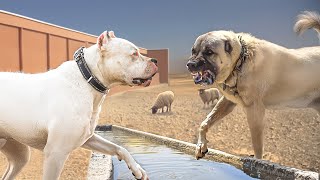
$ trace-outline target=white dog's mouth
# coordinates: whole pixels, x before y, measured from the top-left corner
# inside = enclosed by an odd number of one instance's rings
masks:
[[[156,73],[153,74],[153,75],[148,78],[133,78],[132,83],[139,86],[141,85],[145,87],[149,86],[151,84],[152,78]]]

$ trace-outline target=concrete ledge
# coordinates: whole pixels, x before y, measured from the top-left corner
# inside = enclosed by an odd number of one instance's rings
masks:
[[[155,142],[166,145],[170,147],[184,152],[188,154],[194,155],[196,145],[191,143],[178,140],[166,137],[153,134],[136,130],[135,130],[114,125],[112,127],[113,132],[114,131],[118,131],[116,130],[124,131],[131,134],[135,134],[136,135]],[[210,159],[215,161],[222,162],[230,164],[239,168],[242,168],[242,162],[240,157],[233,155],[217,150],[213,149],[209,149],[207,154],[206,155],[206,159]]]
[[[90,180],[113,180],[113,168],[112,159],[110,155],[105,155],[96,153],[92,153],[88,169],[88,174],[87,179]]]
[[[305,171],[294,168],[283,166],[278,164],[263,160],[253,158],[245,157],[241,157],[233,155],[217,150],[209,149],[205,157],[207,159],[230,164],[242,170],[247,174],[253,177],[264,179],[271,179],[282,180],[286,179],[309,180],[319,180],[319,173],[314,172],[310,171]],[[186,142],[174,139],[153,134],[136,130],[131,129],[113,125],[112,128],[113,131],[124,131],[128,133],[133,134],[158,143],[166,145],[184,152],[188,154],[194,155],[196,145],[191,143]]]
[[[310,171],[304,171],[299,169],[283,166],[269,161],[256,159],[254,158],[247,158],[245,157],[240,160],[244,163],[242,168],[245,173],[251,175],[249,176],[265,179],[272,180],[276,179],[277,180],[287,179],[298,180],[319,180],[319,173],[314,172]]]

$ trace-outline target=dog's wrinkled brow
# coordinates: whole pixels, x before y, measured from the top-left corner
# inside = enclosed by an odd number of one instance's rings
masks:
[[[221,41],[214,38],[208,38],[204,39],[201,43],[200,48],[203,50],[208,50],[206,49],[214,50],[218,47],[221,42]]]

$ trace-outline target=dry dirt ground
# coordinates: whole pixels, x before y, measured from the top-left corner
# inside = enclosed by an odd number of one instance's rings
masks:
[[[203,104],[197,93],[198,86],[193,84],[190,75],[171,76],[169,86],[163,85],[145,88],[117,94],[107,98],[104,105],[106,107],[101,115],[100,124],[115,124],[152,133],[161,135],[189,142],[196,143],[198,127],[212,108],[203,109]],[[316,171],[320,171],[320,116],[312,109],[286,109],[284,110],[267,110],[265,119],[267,123],[265,131],[265,153],[264,158],[281,164],[303,169]],[[209,147],[217,149],[233,154],[249,156],[253,154],[249,130],[244,113],[241,108],[236,107],[233,112],[226,117],[218,124],[211,128],[208,133]],[[150,110],[157,94],[166,90],[172,90],[175,94],[175,100],[172,106],[172,112],[152,115]]]
[[[197,130],[200,124],[213,107],[204,109],[200,98],[197,93],[198,86],[194,85],[189,75],[176,75],[170,77],[170,81],[169,85],[161,85],[145,88],[137,89],[126,92],[120,93],[107,97],[101,114],[99,124],[113,124],[144,131],[194,143],[196,143],[197,137]],[[310,109],[287,109],[285,110],[268,110],[265,119],[267,123],[265,134],[265,159],[285,165],[308,170],[316,171],[320,171],[320,118],[314,110]],[[233,112],[226,117],[218,124],[211,128],[208,133],[209,147],[221,150],[233,154],[248,156],[253,154],[248,126],[242,109],[237,107]],[[86,179],[88,162],[91,154],[89,151],[82,149],[76,149],[70,156],[66,163],[62,174],[61,179]],[[166,90],[172,90],[175,94],[175,100],[173,103],[172,112],[152,115],[150,110],[157,94]],[[32,150],[31,160],[20,174],[17,179],[41,179],[43,155],[40,151]],[[5,171],[6,163],[5,157],[0,152],[0,176]]]

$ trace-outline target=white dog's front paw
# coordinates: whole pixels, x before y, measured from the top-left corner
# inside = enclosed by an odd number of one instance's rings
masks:
[[[147,180],[149,179],[145,170],[138,164],[135,165],[135,166],[131,168],[132,173],[135,177],[136,179],[143,180]]]

